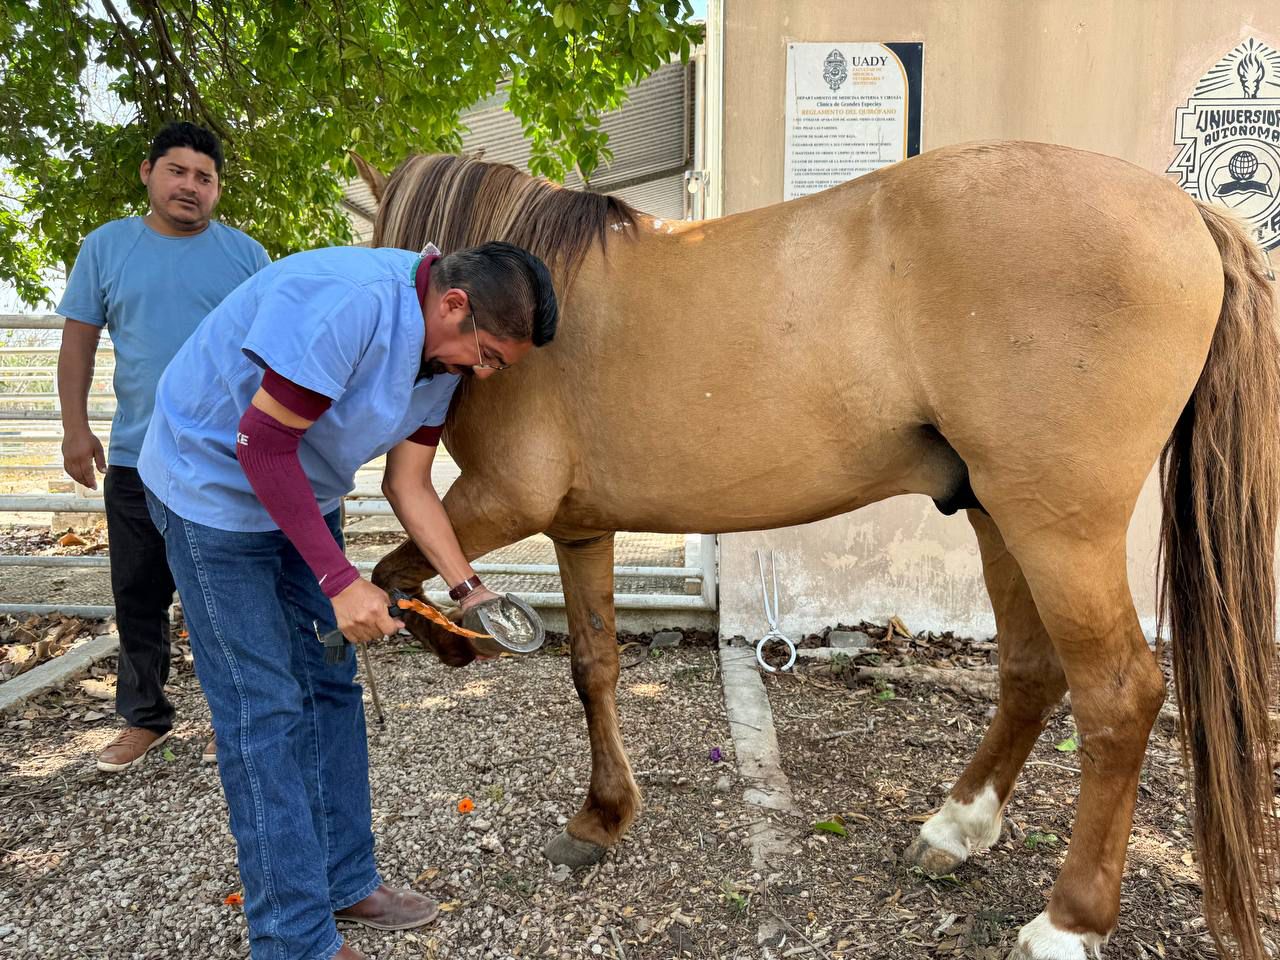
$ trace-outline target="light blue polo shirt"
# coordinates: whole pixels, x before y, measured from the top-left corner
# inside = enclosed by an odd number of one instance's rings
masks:
[[[114,390],[118,406],[113,417],[108,459],[112,465],[135,468],[152,409],[157,384],[167,364],[208,313],[243,281],[270,262],[262,246],[244,233],[215,221],[194,237],[171,237],[153,231],[139,216],[109,222],[90,233],[83,242],[56,312],[63,317],[109,330],[115,353]]]
[[[278,529],[250,487],[234,452],[238,423],[260,385],[265,365],[293,382],[331,398],[332,406],[303,435],[298,455],[323,514],[330,512],[355,486],[355,471],[422,427],[443,424],[459,376],[447,374],[419,378],[426,329],[413,278],[419,255],[394,248],[335,247],[303,252],[277,261],[237,288],[200,325],[163,374],[139,463],[143,483],[178,516],[217,529],[248,532]]]

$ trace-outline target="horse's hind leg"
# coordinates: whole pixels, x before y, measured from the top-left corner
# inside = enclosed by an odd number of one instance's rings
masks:
[[[997,711],[974,757],[955,784],[943,808],[924,824],[917,839],[907,851],[906,858],[934,876],[949,874],[968,857],[991,846],[999,837],[1002,811],[1012,791],[1016,777],[1052,711],[1066,690],[1066,680],[1018,562],[1010,555],[994,522],[981,511],[967,511],[977,536],[984,566],[984,576],[995,613],[998,628],[1000,695]]]
[[[620,735],[616,702],[616,686],[619,674],[613,591],[614,535],[610,532],[590,539],[555,540],[565,597],[571,644],[573,681],[586,713],[591,752],[592,767],[588,792],[582,808],[562,832],[549,842],[544,852],[551,861],[577,867],[596,862],[620,838],[640,809],[641,800]]]
[[[1082,960],[1091,951],[1098,951],[1114,928],[1119,913],[1120,887],[1140,771],[1150,731],[1165,695],[1163,677],[1147,645],[1131,600],[1126,574],[1124,513],[1110,512],[1117,520],[1109,525],[1070,522],[1080,530],[1035,522],[1018,531],[1000,520],[1010,549],[1017,557],[1064,670],[1072,696],[1072,708],[1080,738],[1081,786],[1069,850],[1046,910],[1022,928],[1013,957],[1023,960]]]

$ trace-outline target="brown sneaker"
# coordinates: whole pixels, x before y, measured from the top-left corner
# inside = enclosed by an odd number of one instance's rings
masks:
[[[108,772],[121,772],[142,760],[149,751],[162,744],[170,737],[171,731],[159,734],[145,728],[128,727],[119,734],[116,739],[99,753],[97,759],[97,769]]]
[[[201,756],[202,763],[211,764],[217,762],[216,741],[216,737],[211,737],[203,749]]]
[[[390,888],[383,884],[366,898],[347,908],[334,914],[336,920],[354,922],[379,930],[392,931],[412,929],[429,923],[435,919],[439,911],[439,906],[434,900],[410,890]]]

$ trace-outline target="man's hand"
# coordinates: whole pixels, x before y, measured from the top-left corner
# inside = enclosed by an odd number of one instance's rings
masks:
[[[460,606],[463,613],[466,613],[476,606],[490,600],[501,599],[499,595],[485,587],[481,585],[469,593],[461,602]]]
[[[74,480],[84,486],[96,490],[97,482],[94,470],[95,464],[99,472],[105,472],[106,466],[104,450],[100,441],[87,426],[82,430],[66,433],[62,444],[63,464],[65,472]]]
[[[395,633],[404,627],[403,622],[388,615],[388,608],[391,604],[389,595],[367,580],[361,578],[356,580],[332,599],[338,627],[349,641],[364,643]]]

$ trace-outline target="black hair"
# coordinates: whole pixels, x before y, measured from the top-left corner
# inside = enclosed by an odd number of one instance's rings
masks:
[[[541,259],[524,249],[505,242],[494,241],[445,255],[432,267],[431,286],[441,291],[456,287],[467,293],[477,327],[503,339],[519,341],[529,340],[539,348],[554,339],[558,321],[558,302],[550,272]]]
[[[185,121],[175,121],[167,124],[157,133],[151,144],[148,160],[154,166],[157,161],[166,155],[170,149],[184,147],[206,154],[213,159],[216,171],[220,174],[222,170],[224,157],[222,146],[217,136],[207,128]]]

